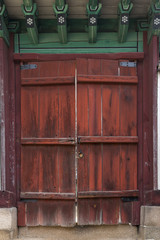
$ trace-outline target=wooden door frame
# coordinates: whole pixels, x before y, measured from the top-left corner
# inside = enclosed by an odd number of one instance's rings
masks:
[[[143,66],[143,62],[144,54],[142,53],[132,53],[134,54],[126,53],[123,53],[119,54],[82,54],[52,55],[30,54],[15,54],[14,57],[15,61],[17,64],[21,63],[25,63],[33,61],[37,62],[38,61],[47,61],[70,60],[74,60],[78,58],[102,59],[113,60],[127,59],[128,60],[137,60],[138,66],[138,73],[140,76],[140,80],[138,84],[138,100],[141,105],[142,103],[142,78]],[[141,161],[138,161],[138,188],[140,191],[140,203],[139,205],[139,202],[134,204],[133,205],[133,219],[134,219],[132,223],[134,225],[139,225],[140,213],[139,208],[140,210],[140,205],[141,203],[142,206],[142,196],[143,194],[141,193],[142,187],[143,186],[139,185],[141,172],[142,172],[142,166]],[[16,87],[17,85],[17,91],[20,91],[20,72],[18,65],[17,66],[17,74],[18,74]],[[142,129],[141,124],[142,120],[142,117],[138,118],[138,135],[141,136],[143,135],[140,133]],[[19,161],[18,166],[19,166],[17,184],[18,184],[18,188],[19,190],[20,169],[20,163]],[[141,149],[142,144],[138,144],[138,151],[141,156],[142,154],[142,147]],[[24,205],[20,203],[19,205],[19,209],[21,209],[21,212],[25,211],[24,206]],[[18,150],[17,148],[17,159],[20,159],[20,150]],[[22,226],[23,219],[24,220],[22,215],[22,219],[20,216],[19,220]],[[142,116],[142,111],[138,109],[138,115]],[[20,132],[17,132],[17,137],[19,140],[20,136]],[[20,104],[20,97],[19,95],[18,98],[17,104]],[[20,115],[20,105],[18,107],[18,112]],[[20,127],[20,118],[17,122]],[[142,142],[141,139],[138,141]],[[18,196],[20,195],[18,192]],[[20,145],[19,148],[20,149]]]
[[[73,60],[77,58],[84,58],[116,60],[120,59],[137,60],[138,64],[138,74],[139,80],[138,97],[138,108],[138,112],[139,116],[138,121],[138,126],[139,144],[138,153],[140,161],[138,161],[138,181],[140,193],[140,199],[141,205],[160,205],[160,191],[154,190],[154,181],[151,180],[148,185],[148,179],[153,179],[153,169],[155,168],[156,162],[153,163],[153,126],[156,132],[156,120],[153,114],[156,104],[155,96],[153,93],[157,85],[157,66],[159,57],[158,48],[159,46],[157,37],[154,36],[149,46],[147,43],[147,31],[144,34],[144,53],[130,53],[96,54],[13,54],[13,48],[14,44],[13,35],[11,37],[11,46],[9,52],[9,69],[10,75],[9,88],[10,90],[9,95],[12,100],[9,106],[9,110],[11,114],[11,118],[15,124],[15,133],[11,132],[10,127],[7,127],[8,134],[13,135],[12,142],[13,149],[9,149],[9,153],[12,153],[12,159],[6,159],[6,163],[11,167],[7,171],[8,186],[11,186],[7,189],[11,189],[8,194],[13,194],[15,199],[17,188],[17,196],[19,196],[20,162],[20,122],[18,115],[20,114],[20,97],[17,93],[20,89],[19,83],[20,81],[20,65],[22,62],[35,61],[43,61],[66,60]],[[8,205],[7,200],[11,195],[4,196],[4,192],[0,194],[1,197],[0,206],[16,206],[15,200],[11,201]],[[17,180],[17,187],[12,187],[13,178]],[[16,156],[13,150],[16,149]],[[150,110],[148,106],[152,106]],[[4,57],[1,53],[1,58]],[[17,99],[15,101],[15,94]],[[149,150],[147,144],[149,144]],[[146,167],[147,163],[149,167]],[[15,92],[16,87],[16,93]]]
[[[16,168],[15,145],[15,140],[16,142],[15,133],[16,132],[15,125],[15,79],[14,62],[13,58],[14,44],[14,37],[12,33],[10,36],[10,47],[7,46],[4,39],[0,38],[0,63],[1,61],[0,71],[1,79],[3,87],[3,95],[2,102],[4,107],[2,117],[3,122],[3,126],[5,130],[5,136],[4,134],[5,141],[4,152],[5,152],[3,161],[2,166],[2,187],[0,193],[0,207],[4,208],[5,207],[12,207],[16,206]]]

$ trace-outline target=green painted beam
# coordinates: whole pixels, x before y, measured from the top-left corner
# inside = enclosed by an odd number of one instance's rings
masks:
[[[61,43],[66,44],[67,42],[67,17],[68,5],[64,3],[66,2],[63,0],[59,0],[55,1],[55,4],[53,4],[53,9],[57,19],[57,28],[59,39]]]
[[[22,10],[25,16],[26,20],[26,26],[28,34],[30,38],[34,44],[38,44],[38,34],[37,21],[38,13],[37,4],[30,0],[24,0],[24,4],[22,6]]]
[[[65,0],[55,0],[55,5],[57,10],[59,11],[63,11],[64,8],[66,4]]]
[[[28,8],[32,8],[33,4],[33,0],[23,0],[23,2],[27,9]]]
[[[9,32],[7,27],[8,23],[8,16],[7,12],[6,7],[3,1],[0,1],[0,37],[3,38],[8,46],[10,45],[9,38]]]
[[[59,41],[58,34],[54,33],[46,34],[39,34],[39,45],[34,45],[30,39],[27,33],[23,34],[15,35],[15,49],[16,53],[32,52],[41,53],[93,53],[126,52],[143,52],[143,33],[139,33],[135,32],[129,32],[127,40],[125,43],[119,43],[117,40],[117,33],[110,32],[106,33],[99,33],[97,38],[97,42],[93,44],[88,43],[88,33],[68,33],[68,44],[61,44]],[[54,42],[52,42],[53,40],[54,38]]]
[[[120,0],[118,7],[118,16],[119,14],[118,22],[119,20],[118,27],[118,41],[121,43],[126,41],[127,39],[128,32],[129,26],[129,16],[132,10],[133,6],[133,5],[130,0]]]
[[[98,30],[97,25],[98,17],[100,13],[102,6],[102,5],[100,2],[99,4],[97,0],[92,0],[92,1],[90,0],[88,4],[87,3],[87,7],[88,21],[89,21],[88,26],[88,33],[89,43],[95,43],[97,40],[97,28]]]
[[[98,5],[98,0],[89,0],[90,11],[91,10],[96,10]]]
[[[154,35],[160,36],[160,0],[153,0],[150,7],[148,14],[149,29],[148,30],[148,42],[149,44],[151,40]]]

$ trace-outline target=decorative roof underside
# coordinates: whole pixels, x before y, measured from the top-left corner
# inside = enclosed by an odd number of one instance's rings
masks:
[[[88,2],[88,0],[66,0],[66,1],[69,6],[68,18],[81,18],[79,19],[87,18],[86,13],[86,5]],[[117,9],[119,1],[120,0],[101,0],[98,2],[102,3],[101,18],[112,19],[117,18]],[[39,14],[39,18],[42,19],[51,19],[55,18],[55,16],[53,10],[53,6],[54,0],[35,0],[38,6]],[[151,0],[132,0],[132,1],[134,5],[133,10],[131,14],[131,18],[145,18],[147,17],[147,13],[151,2]],[[24,16],[21,9],[21,5],[23,2],[23,0],[4,0],[5,4],[6,4],[9,15],[9,18],[14,19],[22,19],[25,17]]]

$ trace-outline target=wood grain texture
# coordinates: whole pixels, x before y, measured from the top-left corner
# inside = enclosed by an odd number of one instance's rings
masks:
[[[26,207],[26,215],[25,213],[26,219],[26,226],[65,226],[63,227],[70,226],[74,226],[75,224],[75,214],[74,201],[60,200],[62,201],[56,200],[38,200],[40,201],[32,202],[27,202],[25,203]]]
[[[138,83],[138,78],[133,76],[129,77],[123,76],[124,77],[120,76],[109,76],[105,75],[100,76],[92,75],[87,76],[83,75],[85,76],[79,76],[78,78],[78,82],[93,82],[100,83],[98,82],[105,83],[123,83],[134,84]]]
[[[20,61],[38,61],[36,62],[43,61],[51,61],[64,60],[62,61],[69,60],[74,60],[77,58],[83,58],[88,59],[86,58],[98,59],[117,60],[121,59],[138,60],[143,60],[144,58],[144,53],[136,53],[132,52],[130,53],[117,53],[95,54],[45,54],[27,53],[19,54],[15,53],[14,56],[14,60],[19,62]]]
[[[49,61],[43,65],[43,62],[33,62],[38,64],[38,67],[33,74],[35,79],[41,77],[47,82],[51,76],[66,79],[70,77],[74,80],[75,68],[75,64],[77,67],[78,74],[77,93],[77,109],[75,103],[75,88],[74,84],[63,82],[57,84],[51,83],[50,86],[39,84],[22,85],[22,131],[21,147],[22,151],[21,166],[21,198],[33,200],[26,203],[26,217],[28,226],[47,226],[47,224],[53,225],[69,226],[75,224],[74,214],[75,208],[74,201],[76,196],[75,179],[75,156],[78,155],[78,177],[77,181],[78,187],[78,225],[92,225],[128,223],[133,218],[132,206],[132,202],[129,204],[121,203],[121,197],[139,197],[139,193],[137,183],[137,147],[139,140],[137,129],[137,99],[138,79],[136,70],[127,71],[123,68],[120,72],[119,61],[113,58],[112,60],[106,59],[77,59],[77,61],[59,61],[55,63]],[[23,73],[22,79],[32,79],[32,73]],[[34,113],[36,117],[34,121],[28,117],[29,112]],[[77,111],[77,132],[75,135],[76,130],[75,115],[76,109]],[[47,68],[56,67],[56,69],[50,69],[47,73]],[[79,82],[80,77],[85,79]],[[67,212],[62,214],[62,210]],[[27,111],[23,110],[28,107]],[[75,151],[77,147],[77,154]]]

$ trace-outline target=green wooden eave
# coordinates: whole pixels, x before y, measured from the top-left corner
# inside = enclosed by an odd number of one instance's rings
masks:
[[[37,23],[38,11],[37,4],[35,3],[31,0],[23,0],[22,10],[25,16],[26,20],[26,26],[28,34],[34,44],[38,44],[38,34]]]
[[[160,34],[160,0],[152,0],[152,1],[148,14],[149,29],[148,30],[148,42],[149,44],[151,40],[154,35],[155,35],[159,36]]]
[[[126,41],[129,27],[129,17],[131,12],[133,8],[133,3],[129,0],[120,0],[118,7],[118,17],[119,15],[118,19],[119,23],[118,24],[118,38],[119,42],[124,42]]]
[[[9,38],[8,23],[8,15],[6,7],[3,1],[1,0],[0,1],[0,37],[2,37],[4,39],[8,46],[9,46]]]
[[[53,3],[53,9],[57,19],[57,29],[59,38],[61,43],[63,43],[63,44],[67,43],[67,16],[68,6],[64,0],[56,0],[55,3],[54,5]]]

